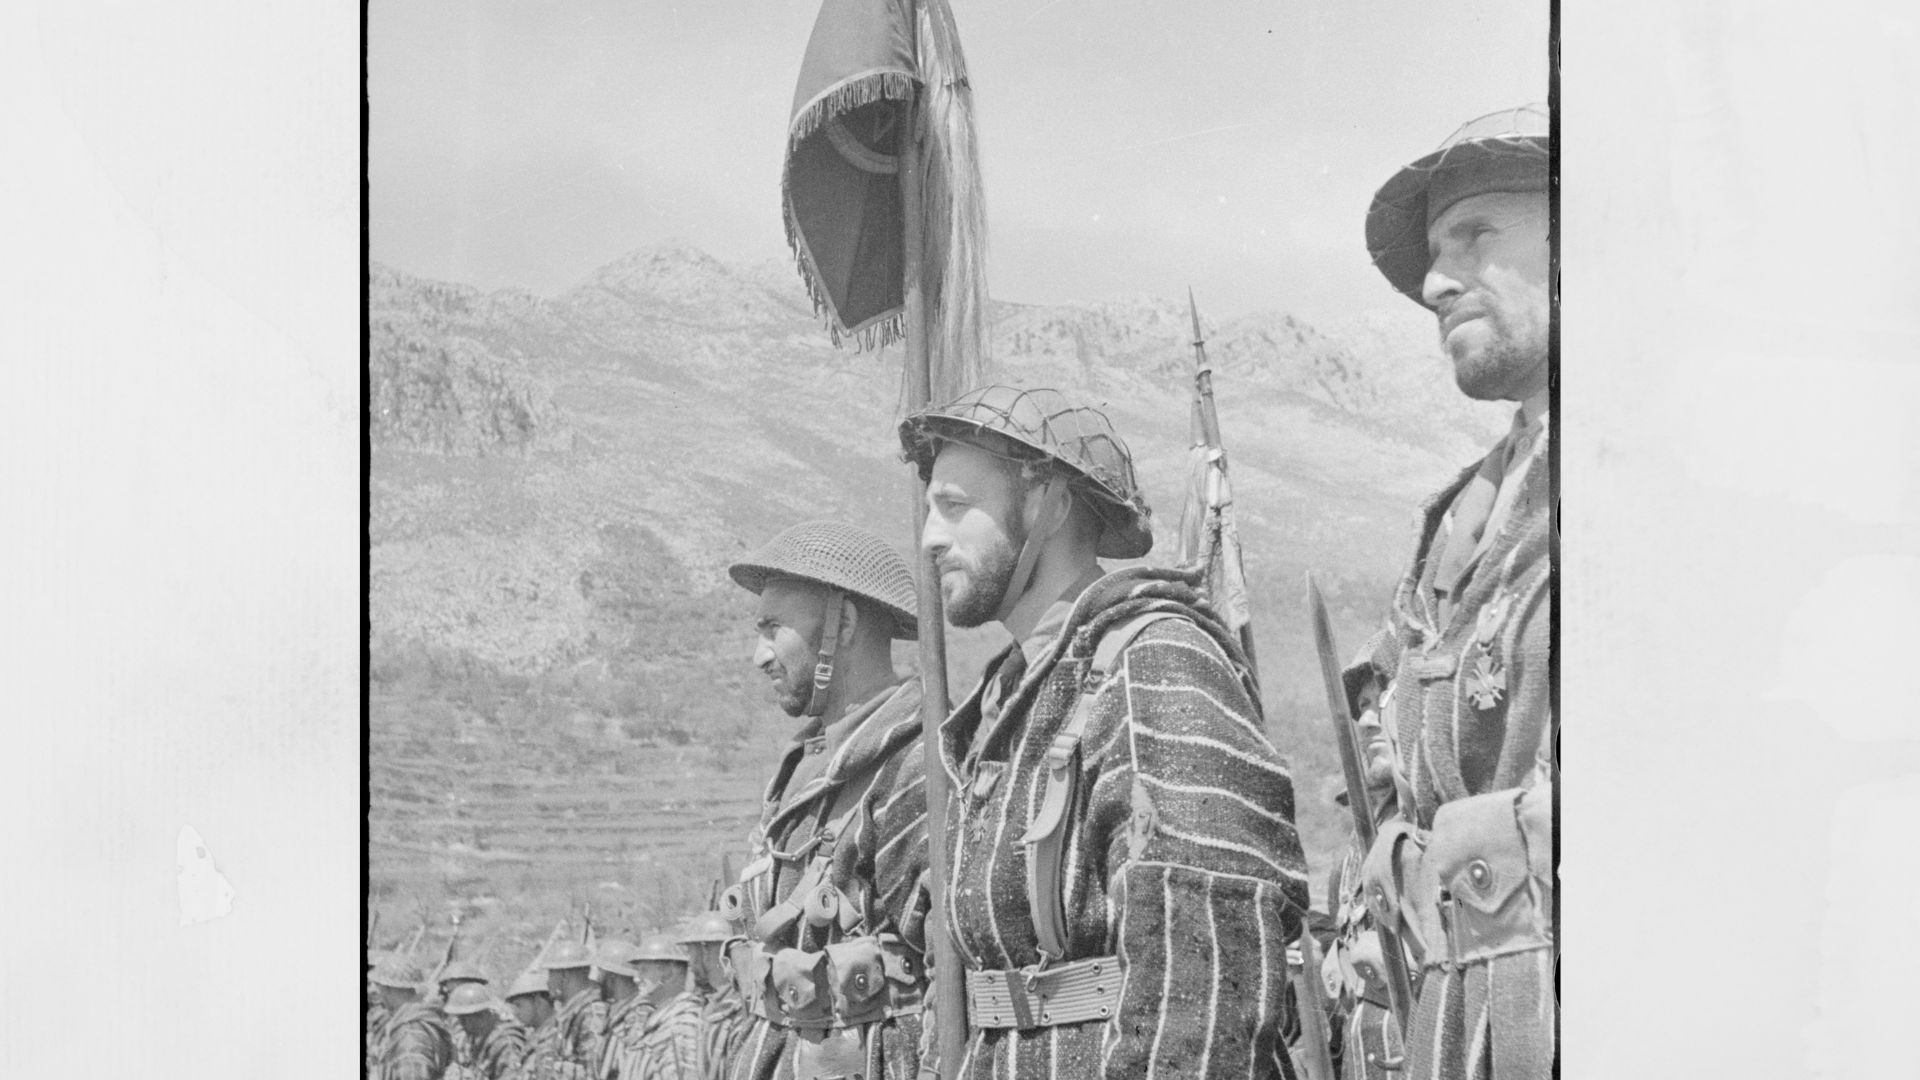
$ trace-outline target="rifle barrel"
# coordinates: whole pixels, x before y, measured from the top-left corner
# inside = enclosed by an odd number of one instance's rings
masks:
[[[1324,598],[1309,572],[1306,580],[1316,645],[1329,705],[1328,716],[1335,729],[1336,745],[1340,752],[1348,794],[1348,805],[1362,852],[1371,850],[1375,841],[1374,808],[1362,772],[1361,749],[1341,675]],[[1398,936],[1386,925],[1378,925],[1392,1009],[1404,1039],[1414,1000]]]

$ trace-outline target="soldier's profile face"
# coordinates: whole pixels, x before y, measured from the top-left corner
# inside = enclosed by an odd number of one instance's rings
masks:
[[[1021,515],[1023,486],[1006,461],[976,446],[957,442],[944,445],[934,463],[926,495],[928,511],[921,537],[921,546],[934,560],[939,571],[943,604],[948,621],[959,628],[978,626],[994,619],[1003,605],[1024,533]]]
[[[1543,193],[1495,193],[1469,196],[1450,205],[1428,225],[1428,246],[1432,260],[1423,286],[1422,299],[1437,315],[1442,346],[1453,361],[1457,385],[1465,395],[1478,400],[1522,400],[1546,389],[1550,314],[1548,279],[1550,261],[1547,196]]]
[[[774,700],[789,717],[803,714],[811,700],[814,668],[818,660],[818,639],[823,627],[825,591],[809,583],[788,579],[771,579],[760,594],[756,627],[758,635],[752,657],[753,664],[771,681]]]
[[[724,942],[694,942],[685,946],[691,958],[690,971],[693,981],[709,991],[721,989],[732,980],[724,957]]]
[[[528,1028],[537,1028],[549,1018],[553,1011],[550,999],[538,994],[523,994],[511,999],[510,1006],[517,1020]]]

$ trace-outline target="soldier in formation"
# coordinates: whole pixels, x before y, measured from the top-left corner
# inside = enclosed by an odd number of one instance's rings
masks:
[[[770,679],[782,710],[803,723],[768,786],[748,865],[727,897],[736,933],[728,958],[750,1021],[730,1074],[736,1080],[843,1076],[912,1077],[917,1070],[925,971],[926,809],[920,746],[920,682],[893,671],[891,642],[917,637],[914,581],[901,553],[867,530],[833,521],[794,525],[729,570],[734,581],[758,596],[758,639],[752,662]]]
[[[452,992],[462,985],[479,985],[484,989],[489,981],[484,972],[471,962],[463,960],[450,960],[439,973],[437,980],[438,993],[432,1001],[451,1015],[444,1005],[452,1000]],[[463,1025],[451,1025],[455,1064],[464,1071],[473,1061],[473,1048]]]
[[[729,1064],[748,1031],[748,1013],[726,964],[726,948],[736,936],[731,923],[721,912],[711,911],[692,918],[677,939],[689,957],[688,986],[702,995],[696,1075],[701,1080],[725,1080]]]
[[[697,1080],[699,1067],[700,1023],[706,997],[688,984],[688,959],[671,934],[656,934],[644,939],[632,958],[642,992],[650,1004],[650,1011],[636,1032],[631,1069],[620,1076],[645,1080]]]
[[[558,1027],[555,1021],[556,1013],[546,974],[531,969],[518,976],[508,989],[506,1001],[515,1019],[528,1033],[528,1052],[521,1069],[525,1080],[543,1080],[551,1074],[551,1065],[558,1056]]]
[[[1108,573],[1097,560],[1141,558],[1152,546],[1151,520],[1126,446],[1103,415],[1050,391],[991,387],[907,418],[899,430],[903,448],[929,486],[922,546],[938,567],[947,619],[957,627],[1000,623],[1014,638],[938,733],[940,763],[954,779],[946,905],[965,976],[969,1037],[959,1075],[976,1078],[1291,1075],[1280,1036],[1288,943],[1297,936],[1309,896],[1288,771],[1266,735],[1256,688],[1240,645],[1198,592],[1198,574],[1138,567]]]
[[[1548,460],[1550,379],[1549,115],[1543,106],[1528,106],[1479,118],[1386,181],[1367,212],[1366,238],[1374,263],[1395,289],[1432,311],[1459,390],[1472,399],[1517,404],[1509,433],[1484,459],[1466,469],[1423,507],[1420,536],[1389,613],[1395,661],[1379,710],[1395,754],[1396,806],[1365,859],[1360,874],[1371,915],[1398,934],[1420,973],[1401,1080],[1547,1076],[1552,1066],[1555,1027],[1552,796],[1555,727],[1550,665],[1554,504]]]
[[[442,1080],[452,1063],[452,1039],[442,1014],[421,1000],[421,986],[427,981],[424,972],[402,956],[389,956],[376,967],[372,978],[389,1016],[374,1034],[369,1049],[369,1080]]]
[[[548,974],[548,989],[558,1005],[552,1023],[554,1029],[551,1061],[542,1062],[549,1080],[594,1080],[602,1060],[602,1045],[606,1028],[607,1009],[599,986],[591,977],[594,957],[583,943],[567,941],[554,945],[540,965]]]
[[[1399,1026],[1392,1014],[1382,943],[1366,905],[1359,868],[1366,852],[1353,843],[1334,867],[1327,891],[1335,932],[1319,972],[1333,1012],[1343,1021],[1338,1042],[1342,1080],[1387,1080],[1400,1069],[1405,1054]],[[1379,698],[1395,666],[1393,639],[1384,630],[1373,637],[1343,673],[1344,687],[1363,755],[1362,772],[1377,829],[1397,815],[1392,745],[1385,735],[1379,715]],[[1334,799],[1345,810],[1352,796],[1342,787]]]
[[[453,1017],[471,1055],[460,1067],[466,1080],[505,1080],[519,1076],[530,1049],[528,1030],[517,1020],[500,1016],[501,1004],[483,983],[469,980],[457,985],[448,993],[444,1012]]]

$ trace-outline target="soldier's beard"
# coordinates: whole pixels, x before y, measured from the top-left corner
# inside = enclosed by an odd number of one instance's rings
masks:
[[[781,709],[790,717],[798,717],[804,713],[811,701],[813,690],[812,671],[810,667],[804,673],[804,677],[796,678],[792,671],[783,672],[782,680],[775,685],[776,698]]]
[[[1010,537],[983,550],[977,559],[969,559],[950,551],[941,559],[943,575],[943,601],[948,622],[959,629],[982,626],[997,616],[1011,584],[1023,535]],[[946,576],[949,569],[958,573],[957,581]]]
[[[1469,324],[1471,328],[1457,347],[1443,336],[1442,341],[1453,363],[1457,388],[1469,398],[1481,401],[1518,400],[1524,397],[1547,361],[1548,349],[1545,321],[1521,317],[1522,326],[1516,327],[1505,311],[1496,308],[1487,311]],[[1467,335],[1484,337],[1484,341],[1472,341]]]

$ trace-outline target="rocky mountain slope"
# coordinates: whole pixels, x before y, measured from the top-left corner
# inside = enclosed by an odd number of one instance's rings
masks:
[[[478,290],[373,267],[370,318],[373,465],[369,514],[374,705],[372,856],[377,898],[416,893],[577,896],[599,881],[635,890],[649,919],[703,895],[721,849],[740,847],[763,775],[788,730],[749,668],[749,598],[725,579],[725,565],[791,522],[822,515],[860,521],[907,548],[911,504],[893,430],[900,412],[899,351],[862,354],[830,348],[789,266],[731,267],[683,244],[632,252],[558,297]],[[1276,312],[1206,325],[1252,584],[1270,730],[1295,763],[1303,826],[1313,846],[1329,849],[1340,831],[1322,790],[1334,767],[1300,597],[1302,572],[1311,567],[1327,591],[1344,648],[1356,647],[1381,614],[1420,499],[1497,438],[1505,410],[1461,401],[1424,323],[1382,317],[1324,329]],[[1186,471],[1190,331],[1184,298],[1134,298],[1067,306],[994,305],[993,358],[1001,382],[1057,386],[1106,409],[1134,449],[1162,542],[1148,561],[1169,561]],[[954,635],[954,681],[962,689],[999,641],[987,630]]]

